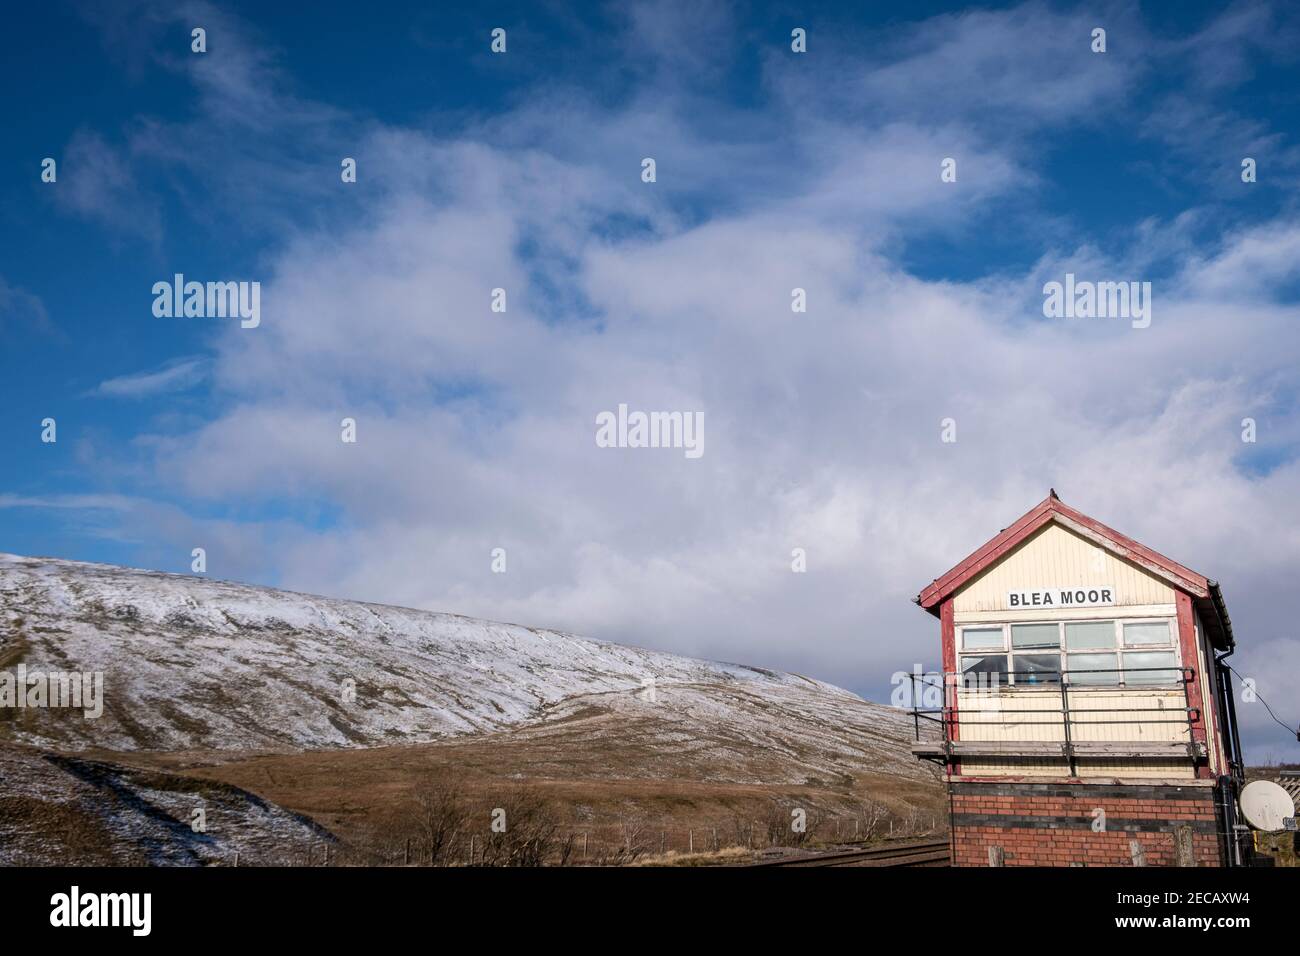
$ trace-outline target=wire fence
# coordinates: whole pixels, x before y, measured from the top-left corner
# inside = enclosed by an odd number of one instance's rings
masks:
[[[489,828],[428,834],[381,833],[355,840],[326,840],[250,854],[233,853],[225,866],[542,866],[629,865],[684,857],[733,856],[741,858],[775,848],[826,846],[947,835],[946,814],[923,812],[896,814],[874,808],[855,814],[822,814],[812,810],[761,819],[740,816],[724,821],[710,821],[697,825],[662,825],[645,820],[575,826],[558,824],[539,828],[534,825],[523,833],[495,832]]]

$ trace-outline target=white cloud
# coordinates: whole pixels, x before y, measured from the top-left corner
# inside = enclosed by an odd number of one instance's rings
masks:
[[[8,332],[16,329],[31,329],[48,334],[55,333],[55,328],[51,322],[46,308],[40,297],[10,283],[0,275],[0,333]]]
[[[0,494],[0,508],[19,508],[120,511],[128,509],[133,503],[131,498],[119,495],[87,494],[50,495],[29,496],[10,494]]]
[[[129,147],[111,145],[97,132],[83,129],[77,131],[68,142],[59,165],[59,178],[54,196],[59,205],[70,212],[95,221],[116,232],[142,236],[157,242],[161,239],[162,217],[160,205],[137,183]]]
[[[1231,601],[1251,563],[1223,547],[1248,525],[1260,554],[1300,568],[1291,464],[1260,480],[1236,471],[1238,421],[1266,399],[1256,383],[1295,365],[1294,309],[1250,310],[1251,338],[1240,337],[1244,315],[1179,295],[1159,300],[1153,327],[1049,322],[1007,310],[1009,285],[923,283],[864,249],[851,232],[788,226],[779,210],[719,219],[677,234],[620,242],[589,239],[573,276],[600,321],[546,324],[537,318],[529,266],[512,245],[515,195],[488,204],[470,188],[466,202],[401,207],[336,242],[295,244],[278,264],[261,330],[229,332],[217,365],[222,387],[245,399],[217,422],[165,445],[161,468],[190,494],[211,499],[322,498],[344,509],[345,527],[290,534],[276,546],[284,579],[295,587],[565,627],[605,637],[804,670],[869,688],[891,667],[935,657],[937,628],[909,603],[918,588],[1056,486],[1070,502],[1225,582]],[[700,460],[595,447],[594,415],[622,401],[637,407],[700,409],[709,422],[709,452]],[[510,312],[489,312],[488,290],[499,283],[510,289]],[[490,575],[488,554],[497,545],[512,554],[507,576]],[[340,443],[337,422],[347,414],[359,420],[358,445]],[[442,382],[470,382],[466,395],[431,405]],[[958,444],[939,443],[939,420],[949,414],[958,420]],[[810,312],[790,313],[789,289],[809,288]],[[809,575],[788,570],[793,546],[809,550]],[[512,158],[485,150],[477,162],[511,167]]]
[[[1227,237],[1221,250],[1209,257],[1197,257],[1188,262],[1183,271],[1181,282],[1192,294],[1212,300],[1221,297],[1240,299],[1248,298],[1266,302],[1275,297],[1280,289],[1300,278],[1300,222],[1284,221],[1264,226],[1243,229]]]
[[[1151,329],[1106,320],[1044,321],[1041,276],[1072,264],[1128,280],[1142,250],[1051,252],[1030,270],[966,283],[919,280],[896,262],[890,240],[909,227],[956,228],[1032,186],[1020,163],[1032,126],[1112,101],[1130,74],[1116,62],[1067,82],[1057,64],[1061,21],[1033,5],[1007,18],[985,13],[921,28],[888,63],[860,78],[877,102],[940,70],[992,78],[983,93],[960,82],[951,97],[923,81],[919,93],[941,98],[929,120],[792,118],[790,127],[815,133],[763,141],[782,116],[728,124],[712,142],[681,116],[677,90],[646,112],[647,99],[613,111],[550,96],[456,139],[378,128],[358,148],[396,184],[351,226],[305,226],[269,263],[260,329],[223,332],[212,373],[226,410],[203,428],[152,438],[159,485],[211,504],[264,509],[322,501],[337,517],[223,524],[230,567],[254,579],[269,566],[292,588],[547,625],[669,650],[798,670],[883,697],[889,672],[938,657],[938,624],[910,603],[918,589],[1056,487],[1068,502],[1224,583],[1249,667],[1258,633],[1289,627],[1283,606],[1259,583],[1270,574],[1300,572],[1300,469],[1290,457],[1297,350],[1297,307],[1256,292],[1254,273],[1286,277],[1271,244],[1300,227],[1291,218],[1243,232],[1220,254],[1196,257],[1177,223],[1159,234],[1178,281],[1158,285]],[[594,415],[618,405],[705,412],[706,456],[596,448]],[[1260,477],[1240,470],[1239,419],[1256,415],[1281,464]],[[978,97],[1016,115],[988,142],[969,119]],[[957,143],[971,189],[944,191],[936,163]],[[655,188],[635,179],[640,155],[666,156]],[[1269,657],[1295,687],[1300,675],[1290,651]],[[510,572],[490,573],[491,548],[507,547]],[[790,312],[792,287],[808,289],[809,312]],[[341,418],[357,418],[358,443],[339,441]],[[940,443],[940,419],[957,419],[958,443]],[[509,312],[489,311],[492,288],[507,288]],[[809,573],[790,572],[793,547],[808,550]],[[671,201],[695,190],[710,198],[696,207]],[[175,521],[178,536],[191,540],[203,527]],[[611,228],[620,215],[636,219],[637,229]]]
[[[92,390],[92,394],[104,397],[127,398],[140,398],[192,388],[202,381],[206,373],[205,361],[200,358],[187,358],[170,361],[153,370],[110,378],[102,382]]]

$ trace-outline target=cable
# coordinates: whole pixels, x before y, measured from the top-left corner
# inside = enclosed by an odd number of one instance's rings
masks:
[[[1263,703],[1271,718],[1290,733],[1294,733],[1297,740],[1300,741],[1300,724],[1294,729],[1279,718],[1278,718],[1262,695],[1261,695],[1256,688],[1253,692],[1258,700]],[[1230,665],[1222,661],[1220,663],[1231,672],[1237,676],[1244,683],[1246,679],[1241,675]]]

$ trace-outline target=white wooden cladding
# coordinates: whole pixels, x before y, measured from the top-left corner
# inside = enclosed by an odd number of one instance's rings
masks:
[[[1071,688],[1068,697],[1071,714],[1070,737],[1077,742],[1190,742],[1182,689],[1169,689]],[[998,692],[957,691],[959,734],[960,741],[1065,742],[1060,692],[1055,688],[1011,689],[1004,687]],[[1194,778],[1191,760],[1166,760],[1113,758],[1079,758],[1076,762],[1079,776]],[[962,757],[962,774],[1062,776],[1069,772],[1065,758]],[[1007,713],[1003,711],[1029,711],[1033,713]],[[1133,723],[1109,723],[1105,721],[1129,721]]]
[[[1056,523],[1050,523],[954,594],[954,620],[959,634],[963,624],[1066,620],[1172,619],[1176,612],[1176,592],[1165,582]],[[1069,694],[1072,739],[1077,742],[1189,742],[1184,688],[1072,688]],[[959,740],[974,742],[1065,742],[1059,689],[1051,687],[1002,688],[998,694],[958,691]],[[1075,764],[1079,777],[1191,779],[1196,775],[1191,759],[1078,757]],[[1061,587],[1112,588],[1115,592],[1112,606],[1011,609],[1008,605],[1008,593]],[[963,757],[962,775],[1065,776],[1070,766],[1063,757]],[[1204,675],[1203,660],[1185,662]],[[1029,714],[1003,714],[1010,709],[1035,711]],[[1132,723],[1103,723],[1116,720]]]
[[[1028,590],[1066,587],[1114,589],[1114,607],[1085,609],[1089,611],[1107,611],[1113,617],[1118,606],[1137,605],[1172,606],[1175,600],[1174,591],[1169,585],[1132,563],[1117,557],[1052,521],[978,577],[969,582],[954,595],[955,615],[996,612],[1033,615],[1039,618],[1057,615],[1079,617],[1083,608],[1013,610],[1008,605],[1008,593]]]

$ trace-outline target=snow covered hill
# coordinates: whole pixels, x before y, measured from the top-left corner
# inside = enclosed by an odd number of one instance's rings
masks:
[[[68,710],[0,709],[0,740],[63,750],[275,750],[369,747],[446,739],[568,720],[590,700],[629,719],[671,712],[674,735],[688,749],[694,727],[714,738],[725,727],[729,749],[820,754],[817,764],[865,766],[918,778],[926,773],[906,751],[911,727],[902,714],[821,682],[790,674],[699,660],[514,625],[118,567],[0,554],[0,670],[103,671],[104,711],[96,720]]]

